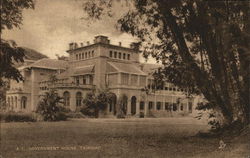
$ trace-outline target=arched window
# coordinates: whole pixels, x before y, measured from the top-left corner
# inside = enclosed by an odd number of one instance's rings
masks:
[[[15,104],[15,108],[17,108],[17,96],[15,96],[15,101],[14,99]]]
[[[144,110],[144,102],[142,100],[140,103],[140,110]]]
[[[130,60],[130,54],[127,54],[127,60]]]
[[[8,97],[8,104],[9,108],[11,103],[10,102],[10,97]]]
[[[23,96],[22,98],[21,96],[21,109],[26,109],[27,105],[27,97]]]
[[[81,92],[77,92],[76,95],[76,106],[81,106],[82,98],[82,93]]]
[[[162,108],[162,106],[161,102],[157,102],[157,110],[161,110]]]
[[[63,94],[64,102],[65,107],[66,106],[70,106],[70,93],[67,91],[66,90]]]
[[[173,103],[173,111],[177,111],[177,104],[175,103]]]
[[[14,104],[14,99],[12,95],[11,100],[11,107],[13,110]]]
[[[111,50],[109,53],[109,57],[113,57],[113,52]]]

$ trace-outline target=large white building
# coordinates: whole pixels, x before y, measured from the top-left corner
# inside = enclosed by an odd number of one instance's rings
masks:
[[[126,116],[138,116],[143,113],[146,116],[161,117],[189,115],[194,113],[195,107],[201,98],[197,97],[187,98],[185,94],[187,90],[176,87],[169,83],[165,83],[162,87],[155,88],[152,73],[161,65],[149,64],[144,64],[139,62],[139,50],[133,42],[129,48],[123,47],[120,42],[119,45],[112,45],[106,36],[96,36],[93,44],[86,43],[87,45],[72,43],[69,46],[68,54],[69,54],[68,60],[57,60],[45,58],[35,61],[26,61],[26,64],[19,68],[24,77],[25,81],[18,83],[12,80],[6,97],[10,110],[29,112],[35,111],[40,98],[43,94],[51,88],[50,80],[49,79],[51,75],[56,75],[57,81],[53,85],[59,95],[64,98],[64,105],[74,112],[82,105],[82,100],[88,92],[94,89],[103,89],[107,88],[114,93],[116,100],[123,98],[126,102],[121,109],[118,108],[118,101],[115,101],[107,107],[107,109],[103,112],[104,116],[115,116],[118,110],[122,111]],[[146,93],[145,88],[148,89]]]

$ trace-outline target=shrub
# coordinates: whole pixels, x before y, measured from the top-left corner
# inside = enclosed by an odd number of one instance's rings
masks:
[[[144,114],[145,113],[141,112],[140,111],[139,118],[144,118]]]
[[[84,115],[91,117],[96,117],[95,109],[85,106],[83,106],[80,110],[80,112]]]
[[[67,118],[66,112],[69,112],[69,110],[64,107],[59,105],[61,102],[62,104],[61,99],[63,99],[59,97],[55,92],[56,91],[50,90],[52,91],[47,92],[43,98],[38,104],[37,110],[36,112],[42,115],[45,122],[46,121],[61,121],[59,120],[65,121]]]
[[[35,122],[36,120],[33,116],[32,114],[20,113],[1,113],[0,116],[1,121],[10,122]]]
[[[87,117],[80,112],[69,112],[68,114],[67,112],[67,117],[70,118],[85,118]]]
[[[55,121],[66,121],[68,117],[65,112],[57,112],[55,117]]]

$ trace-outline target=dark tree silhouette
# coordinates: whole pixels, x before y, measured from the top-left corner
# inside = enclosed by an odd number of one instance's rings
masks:
[[[88,1],[84,3],[84,9],[90,18],[101,19],[103,15],[111,15],[116,13],[112,7],[114,3],[122,3],[129,8],[126,13],[117,21],[117,25],[120,30],[128,33],[139,38],[141,43],[141,49],[147,58],[150,54],[165,66],[160,72],[164,75],[166,80],[182,88],[188,88],[191,93],[202,94],[208,102],[207,104],[198,106],[199,109],[213,109],[223,114],[225,125],[231,125],[236,121],[244,126],[249,124],[249,102],[250,72],[249,68],[250,58],[250,3],[248,0],[234,1],[225,0],[217,1],[193,0],[137,0],[129,1],[109,0],[105,1],[102,0]]]
[[[25,50],[19,47],[17,47],[17,44],[13,41],[7,41],[1,38],[0,45],[1,50],[0,51],[0,86],[4,86],[4,83],[3,78],[12,79],[19,81],[23,79],[22,76],[18,70],[19,69],[16,69],[14,65],[14,61],[17,62],[23,62],[24,52]],[[0,33],[2,36],[2,32],[6,29],[12,29],[15,27],[19,28],[22,23],[22,13],[23,9],[27,9],[32,8],[34,9],[34,4],[33,0],[1,0],[0,3],[1,22],[0,23],[1,27],[0,28]]]

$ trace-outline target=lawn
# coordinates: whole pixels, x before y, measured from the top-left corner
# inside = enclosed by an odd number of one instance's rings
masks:
[[[62,122],[48,122],[26,123],[1,123],[1,156],[4,158],[70,158],[99,157],[141,157],[150,158],[165,157],[170,158],[207,157],[220,158],[218,157],[249,158],[250,153],[247,149],[249,149],[248,141],[244,140],[239,142],[239,139],[227,139],[223,141],[228,145],[222,150],[218,149],[220,138],[201,138],[194,135],[199,131],[204,131],[208,129],[206,125],[192,119],[182,118],[172,119],[174,118],[154,119],[88,119],[74,120]]]

